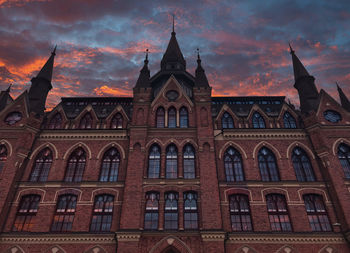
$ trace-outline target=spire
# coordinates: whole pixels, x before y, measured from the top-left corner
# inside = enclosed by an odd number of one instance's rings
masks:
[[[350,102],[346,95],[345,94],[339,86],[337,82],[336,82],[338,93],[340,98],[341,104],[343,108],[350,112]]]
[[[161,61],[161,70],[185,70],[186,68],[186,62],[181,51],[176,38],[175,27],[174,14],[173,17],[173,26],[170,40],[166,50]]]
[[[53,68],[54,62],[54,58],[56,54],[56,51],[57,45],[56,45],[49,58],[46,63],[40,71],[37,76],[37,78],[41,78],[45,79],[50,82],[51,82],[52,78]]]
[[[10,92],[12,84],[10,84],[8,88],[4,91],[1,91],[0,96],[0,111],[2,111],[11,100],[12,102],[12,97],[10,96]]]
[[[148,68],[148,55],[149,51],[150,50],[146,49],[146,53],[144,63],[144,65],[140,72],[140,74],[135,86],[135,88],[148,87],[149,87],[150,71]]]
[[[202,87],[209,87],[209,84],[207,78],[205,74],[205,72],[201,65],[201,60],[199,52],[199,50],[197,47],[197,65],[198,63],[195,73],[195,86]]]
[[[292,48],[289,42],[290,52],[291,56],[292,55],[293,66],[294,72],[294,77],[296,82],[300,77],[310,76],[309,74],[299,59],[295,54],[295,52]]]

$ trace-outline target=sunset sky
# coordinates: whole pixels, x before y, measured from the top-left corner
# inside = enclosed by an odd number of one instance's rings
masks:
[[[318,89],[322,88],[338,99],[335,84],[336,80],[350,97],[350,1],[279,0],[271,1],[252,0],[226,1],[183,1],[155,0],[151,1],[73,0],[0,0],[0,87],[3,91],[13,82],[11,96],[16,97],[30,87],[30,79],[35,76],[48,58],[55,44],[57,48],[53,78],[53,88],[49,94],[47,105],[51,108],[60,101],[61,96],[130,96],[143,63],[146,47],[151,51],[149,56],[151,75],[155,74],[160,68],[160,61],[170,38],[172,14],[176,16],[176,31],[178,41],[187,63],[187,70],[193,74],[196,66],[196,47],[200,49],[202,62],[215,96],[222,95],[242,96],[255,95],[285,95],[298,105],[298,96],[293,86],[294,82],[291,58],[288,49],[289,41],[309,73],[315,77]]]

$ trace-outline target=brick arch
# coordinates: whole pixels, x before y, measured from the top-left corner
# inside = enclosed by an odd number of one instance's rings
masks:
[[[232,147],[236,149],[242,154],[243,154],[244,158],[247,159],[247,155],[243,148],[238,144],[232,141],[228,141],[228,143],[227,141],[221,149],[220,148],[219,154],[219,158],[220,160],[223,156],[223,153],[230,147]]]
[[[254,160],[257,156],[258,151],[263,147],[267,147],[268,148],[272,151],[273,151],[274,154],[277,154],[277,157],[276,158],[280,159],[282,158],[280,153],[277,148],[276,148],[271,144],[265,141],[262,141],[256,145],[253,150],[253,158]]]
[[[56,202],[58,198],[58,196],[68,194],[78,195],[77,196],[78,201],[81,201],[82,194],[82,190],[75,188],[64,188],[66,189],[61,189],[56,191],[55,193],[54,200]]]
[[[58,159],[58,151],[55,145],[49,142],[48,142],[46,143],[45,143],[36,148],[32,153],[29,158],[30,160],[43,150],[45,148],[49,148],[52,152],[53,150],[54,158],[57,159]]]
[[[115,142],[110,142],[112,143],[109,143],[102,148],[99,152],[96,158],[96,159],[100,159],[106,151],[110,149],[111,148],[117,148],[118,151],[121,155],[121,157],[124,161],[125,157],[125,153],[124,149],[119,143]]]
[[[311,149],[304,144],[300,142],[296,141],[292,143],[288,146],[286,154],[287,159],[289,159],[291,157],[292,151],[293,151],[295,147],[299,147],[303,149],[308,155],[310,157],[313,159],[315,159],[315,156]]]
[[[30,195],[34,194],[35,195],[39,195],[41,196],[40,201],[41,204],[42,202],[43,204],[46,193],[46,191],[42,189],[36,188],[30,188],[28,189],[24,189],[18,192],[17,199],[16,197],[16,202],[19,203],[21,198],[26,195]]]
[[[327,245],[325,246],[318,251],[318,253],[338,253],[338,251],[333,247],[329,245]]]
[[[153,247],[149,252],[150,253],[165,253],[164,250],[168,250],[170,246],[174,248],[178,251],[182,253],[192,253],[191,249],[180,239],[177,237],[171,235],[166,237],[165,237],[158,242]]]
[[[227,202],[229,198],[228,197],[233,194],[240,194],[247,195],[249,199],[249,201],[253,201],[252,195],[252,191],[248,189],[242,188],[229,188],[224,191],[224,201]]]
[[[147,150],[154,144],[160,145],[158,146],[162,149],[163,149],[165,145],[163,143],[160,139],[156,138],[155,138],[151,140],[145,145],[146,150]]]
[[[69,148],[66,152],[63,157],[63,160],[66,160],[71,153],[77,148],[80,147],[84,149],[86,152],[87,150],[88,158],[89,159],[93,158],[92,157],[92,153],[90,148],[86,144],[82,142],[79,142],[75,144]]]
[[[114,200],[114,202],[117,202],[119,197],[119,191],[115,189],[109,188],[101,188],[93,190],[91,194],[91,198],[90,201],[93,202],[94,202],[94,200],[97,195],[106,194],[111,195],[115,197]]]
[[[4,139],[1,139],[0,142],[0,144],[5,145],[7,149],[8,155],[8,157],[12,155],[13,148],[12,147],[11,143],[8,141]]]
[[[225,104],[224,104],[218,114],[215,119],[215,124],[216,122],[217,126],[222,128],[222,123],[221,118],[222,120],[223,115],[225,112],[229,113],[229,114],[232,118],[234,122],[234,127],[237,128],[238,128],[238,123],[240,119],[236,116],[236,114],[232,111],[230,107]],[[237,125],[235,123],[236,121]]]
[[[188,144],[192,145],[197,153],[198,149],[198,145],[194,140],[190,139],[186,138],[188,139],[183,140],[179,145],[179,149],[183,150],[184,147]]]
[[[49,248],[49,249],[44,252],[46,253],[66,253],[66,252],[63,248],[58,245],[56,245]]]
[[[256,253],[258,252],[249,246],[245,245],[243,246],[242,246],[235,251],[234,253]]]
[[[105,249],[98,245],[96,245],[94,246],[89,249],[84,252],[86,253],[106,253],[107,251]]]
[[[298,251],[297,251],[292,247],[288,245],[286,245],[282,246],[278,251],[277,249],[276,253],[298,253]]]
[[[290,199],[288,191],[286,189],[280,188],[270,187],[272,188],[266,188],[262,190],[261,189],[261,193],[262,201],[265,202],[265,196],[269,194],[280,194],[285,196],[286,198],[287,203],[290,202]]]
[[[180,147],[180,144],[176,139],[172,138],[170,139],[163,144],[165,148],[166,146],[166,149],[169,145],[174,144],[178,150],[178,151],[182,149],[178,148]]]
[[[312,194],[321,195],[325,203],[329,202],[328,196],[327,195],[325,191],[317,188],[302,188],[297,191],[300,201],[303,201],[303,195],[310,194]]]
[[[332,149],[333,155],[337,157],[337,152],[339,145],[343,143],[348,145],[349,147],[350,145],[350,141],[346,139],[342,138],[340,138],[336,140],[333,144]]]
[[[19,246],[14,246],[10,248],[5,251],[4,253],[25,253],[25,251]]]

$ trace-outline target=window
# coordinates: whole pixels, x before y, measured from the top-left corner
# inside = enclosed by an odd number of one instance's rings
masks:
[[[65,177],[65,181],[68,182],[80,182],[82,179],[83,173],[85,168],[86,158],[85,151],[81,148],[77,148],[70,156],[68,160],[66,173]]]
[[[189,124],[188,123],[188,112],[186,107],[182,107],[180,110],[180,128],[187,128]]]
[[[92,219],[90,229],[91,232],[109,232],[111,228],[113,212],[113,208],[114,196],[110,195],[99,195],[95,197],[95,200]]]
[[[148,178],[159,178],[160,168],[160,149],[158,145],[154,145],[152,146],[151,146],[149,155],[148,172]]]
[[[56,113],[51,119],[49,122],[48,127],[48,129],[61,129],[62,127],[62,117],[60,113]]]
[[[0,145],[0,173],[1,173],[5,164],[7,160],[7,149],[5,145],[1,144]]]
[[[298,181],[303,181],[301,182],[308,181],[315,181],[315,178],[312,166],[311,165],[310,161],[306,153],[303,149],[297,147],[293,149],[292,158],[293,165],[296,175]]]
[[[224,164],[226,176],[226,180],[229,182],[240,181],[244,181],[243,169],[242,160],[240,153],[235,149],[231,147],[226,150],[226,151],[224,155]]]
[[[222,117],[222,127],[223,129],[227,129],[234,128],[234,124],[233,119],[229,113],[227,112],[225,112]]]
[[[288,212],[287,206],[284,195],[274,194],[270,194],[266,196],[267,206],[270,224],[273,231],[292,231],[292,229]]]
[[[294,118],[289,112],[285,112],[283,117],[284,127],[285,128],[297,128],[295,119]]]
[[[198,229],[198,215],[197,198],[197,194],[194,192],[185,192],[184,195],[184,228],[187,229]]]
[[[111,148],[104,154],[101,166],[100,181],[103,182],[113,182],[117,181],[120,162],[120,156],[118,150],[115,148]]]
[[[265,147],[264,147],[259,151],[258,156],[258,160],[260,172],[262,180],[263,181],[280,181],[275,157],[271,150]]]
[[[60,232],[64,232],[71,231],[75,212],[77,199],[77,196],[68,194],[67,195],[63,195],[59,197],[56,209],[56,211],[51,228],[51,231]]]
[[[159,193],[157,192],[150,192],[146,193],[146,200],[145,213],[144,228],[146,229],[153,230],[157,230],[158,228],[159,207]]]
[[[256,112],[253,115],[252,120],[253,128],[266,128],[264,119],[263,118],[260,113]]]
[[[156,115],[156,127],[159,128],[164,128],[165,126],[165,112],[163,107],[159,107],[157,110]]]
[[[350,179],[350,147],[347,145],[343,143],[339,145],[338,150],[338,157],[340,161],[342,167],[344,171],[345,177],[345,178]]]
[[[92,127],[92,117],[90,113],[86,113],[81,120],[79,126],[80,129],[91,129]]]
[[[252,231],[252,224],[250,212],[249,201],[248,197],[245,195],[240,194],[230,195],[229,202],[231,223],[232,231]]]
[[[15,222],[13,227],[13,231],[31,231],[34,224],[34,218],[37,214],[40,197],[39,195],[27,195],[22,197],[19,207],[17,211]]]
[[[176,109],[174,107],[170,107],[172,108],[169,108],[168,113],[168,127],[171,128],[176,128]]]
[[[165,193],[165,201],[164,220],[164,229],[168,229],[169,230],[174,229],[178,229],[178,193],[174,192],[167,192],[169,193]]]
[[[184,147],[183,154],[183,160],[184,174],[184,178],[186,179],[190,179],[195,178],[195,153],[193,147],[189,144],[188,144]]]
[[[45,148],[36,156],[30,178],[31,183],[32,182],[43,182],[47,181],[48,176],[53,159],[51,150],[49,148]]]
[[[178,160],[177,155],[177,149],[175,145],[170,145],[167,147],[166,158],[166,178],[170,178],[169,179],[173,178],[177,178],[177,164]]]
[[[119,113],[118,113],[114,115],[111,121],[111,129],[119,129],[123,128],[123,118],[121,114]]]
[[[327,213],[323,201],[322,196],[313,194],[303,195],[305,206],[309,221],[312,231],[330,231],[332,230]]]

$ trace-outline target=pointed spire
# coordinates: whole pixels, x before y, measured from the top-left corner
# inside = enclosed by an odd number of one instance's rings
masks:
[[[9,87],[7,88],[6,92],[10,93],[12,85],[14,84],[10,83]]]
[[[172,28],[172,34],[176,34],[175,31],[175,14],[172,14],[173,19]]]
[[[289,45],[290,49],[290,53],[292,56],[293,65],[295,81],[297,81],[299,78],[307,76],[310,76],[308,72],[307,71],[304,66],[299,59],[295,54],[295,52],[292,48],[290,42]]]
[[[350,102],[349,100],[345,94],[339,86],[337,82],[336,83],[338,92],[342,107],[348,111],[350,112]]]
[[[148,55],[149,51],[150,50],[146,49],[146,54],[145,56],[144,65],[140,72],[140,74],[135,86],[135,88],[148,87],[149,87],[150,71],[148,68]]]
[[[56,52],[57,44],[54,49],[51,54],[51,55],[43,67],[40,71],[37,76],[37,78],[41,78],[45,79],[50,82],[51,82],[52,78],[53,69],[54,63],[54,58],[56,54]]]
[[[10,96],[10,92],[12,84],[10,84],[8,88],[4,91],[1,91],[0,94],[0,111],[4,109],[9,102],[12,101],[12,97]]]
[[[209,84],[203,68],[201,65],[201,60],[199,52],[199,50],[197,47],[197,65],[198,63],[195,73],[195,86],[202,87],[209,87]]]

